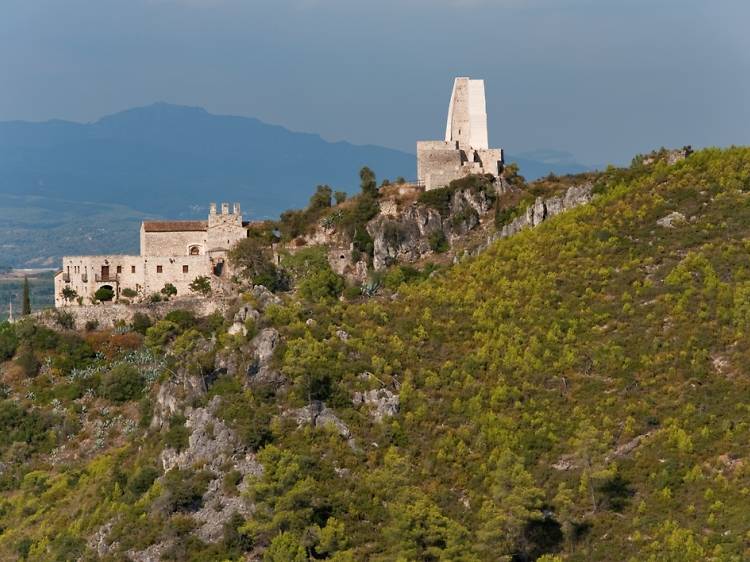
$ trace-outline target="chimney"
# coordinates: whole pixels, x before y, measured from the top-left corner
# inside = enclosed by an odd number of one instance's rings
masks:
[[[215,215],[216,213],[217,207],[216,203],[212,202],[211,204],[210,202],[210,213],[211,215]]]
[[[222,215],[226,215],[229,214],[229,204],[227,203],[222,203],[221,205],[221,209]]]

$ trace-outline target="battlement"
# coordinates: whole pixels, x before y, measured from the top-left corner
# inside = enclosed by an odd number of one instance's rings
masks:
[[[230,204],[226,202],[221,202],[221,215],[241,215],[240,203],[236,202],[232,204],[232,211],[230,214]],[[209,215],[217,215],[217,204],[214,202],[210,203]]]

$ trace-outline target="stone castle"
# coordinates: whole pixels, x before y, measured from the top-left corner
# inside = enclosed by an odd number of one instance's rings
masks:
[[[417,141],[417,150],[418,182],[428,190],[446,186],[452,181],[471,174],[486,174],[499,175],[503,161],[503,150],[489,148],[484,82],[466,77],[455,78],[449,109],[444,141]]]
[[[198,277],[207,277],[215,290],[227,276],[227,255],[232,246],[247,236],[248,223],[243,222],[239,204],[230,205],[223,202],[219,213],[215,204],[211,204],[207,221],[144,221],[140,228],[140,255],[64,256],[61,270],[55,276],[55,307],[93,304],[106,295],[108,300],[136,303],[146,301],[170,284],[177,290],[177,296],[191,295],[190,285]],[[473,174],[500,174],[503,162],[503,150],[489,148],[484,82],[464,77],[455,78],[450,103],[444,141],[418,141],[417,148],[418,189],[434,189],[448,185],[451,181]],[[333,259],[332,267],[337,270],[338,261]]]
[[[227,256],[229,249],[241,239],[247,237],[247,223],[243,222],[239,204],[235,203],[231,209],[229,204],[223,202],[219,213],[215,204],[211,204],[207,220],[159,221],[144,221],[140,228],[140,255],[64,256],[62,268],[55,276],[55,307],[76,304],[90,304],[94,302],[96,292],[103,287],[111,290],[114,301],[130,294],[129,299],[134,301],[143,300],[163,289],[168,282],[176,288],[178,296],[191,294],[190,285],[197,277],[208,277],[213,287],[223,278],[227,277]],[[65,288],[72,289],[77,297],[65,299],[63,293]]]

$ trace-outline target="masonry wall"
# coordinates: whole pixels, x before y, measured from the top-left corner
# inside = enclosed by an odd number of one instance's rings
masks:
[[[195,256],[149,256],[142,258],[144,275],[143,281],[144,295],[148,296],[161,290],[169,282],[176,287],[178,296],[191,294],[189,287],[190,283],[197,277],[201,276],[212,277],[212,267],[210,259],[207,255]]]
[[[185,231],[163,232],[145,232],[142,226],[141,233],[141,255],[145,257],[148,256],[173,256],[189,255],[189,250],[191,246],[199,246],[201,254],[206,253],[208,246],[208,236],[207,231]]]

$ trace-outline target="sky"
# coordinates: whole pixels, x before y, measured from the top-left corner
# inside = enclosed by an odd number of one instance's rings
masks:
[[[414,152],[416,139],[442,139],[454,76],[485,79],[491,144],[514,154],[537,149],[557,149],[573,153],[578,161],[591,165],[628,162],[634,154],[662,146],[750,144],[750,2],[746,0],[54,0],[3,0],[0,9],[0,120],[44,120],[56,118],[85,122],[122,110],[159,101],[203,107],[213,113],[251,116],[298,131],[320,133],[325,139],[386,146]]]

